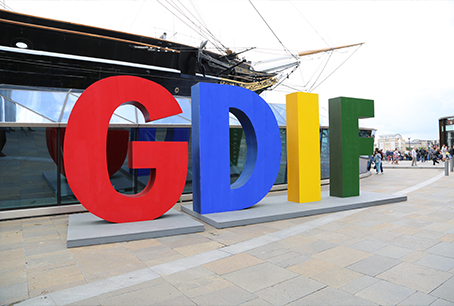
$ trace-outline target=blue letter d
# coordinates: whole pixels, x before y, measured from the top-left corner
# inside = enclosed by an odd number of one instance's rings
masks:
[[[255,93],[249,90],[235,86],[203,83],[192,86],[192,148],[193,170],[193,210],[201,214],[231,211],[244,209],[252,206],[261,200],[269,191],[275,182],[280,166],[281,145],[279,127],[271,109],[265,101]],[[244,131],[247,145],[247,155],[244,169],[236,182],[231,185],[230,178],[229,112],[236,116],[240,122]]]

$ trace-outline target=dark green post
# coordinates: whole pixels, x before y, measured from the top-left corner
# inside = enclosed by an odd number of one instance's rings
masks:
[[[360,192],[359,187],[359,155],[373,155],[373,150],[374,138],[359,138],[359,132],[358,119],[374,117],[374,101],[370,100],[342,97],[329,99],[329,131],[330,153],[330,196],[343,197],[359,196]]]

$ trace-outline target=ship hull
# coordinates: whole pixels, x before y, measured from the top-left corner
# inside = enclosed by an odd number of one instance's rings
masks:
[[[0,48],[0,84],[4,84],[30,86],[60,88],[84,89],[99,80],[108,77],[120,75],[129,75],[141,77],[151,80],[161,85],[174,95],[185,96],[190,96],[190,87],[199,82],[212,82],[219,83],[215,80],[211,80],[207,77],[203,77],[194,75],[186,75],[176,71],[161,69],[158,67],[147,67],[144,65],[135,65],[131,63],[122,62],[110,63],[100,59],[92,59],[87,58],[81,59],[60,55],[45,54],[45,55],[17,52],[13,52]]]
[[[194,47],[165,40],[48,19],[0,10],[0,82],[4,84],[84,89],[100,79],[117,75],[130,75],[144,77],[160,84],[174,95],[189,96],[191,86],[199,82],[210,82],[235,85],[250,88],[259,93],[275,83],[269,81],[274,75],[255,71],[246,63],[239,60]]]

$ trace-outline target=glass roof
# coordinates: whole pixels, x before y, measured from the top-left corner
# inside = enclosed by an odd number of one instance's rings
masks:
[[[67,124],[70,113],[80,95],[82,94],[83,90],[49,88],[24,86],[0,85],[0,123],[46,124]],[[159,125],[191,125],[191,102],[190,98],[182,97],[175,97],[179,104],[182,110],[181,114],[153,121],[148,124]],[[111,124],[145,124],[144,118],[142,114],[136,107],[129,105],[121,105],[115,112],[110,121]],[[286,126],[286,111],[285,104],[269,104],[280,126]],[[230,125],[235,126],[240,124],[236,117],[230,114]]]

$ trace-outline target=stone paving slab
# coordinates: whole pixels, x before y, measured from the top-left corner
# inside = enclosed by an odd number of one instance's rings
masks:
[[[437,300],[437,298],[420,292],[415,292],[415,293],[398,304],[400,306],[413,306],[422,305],[420,306],[427,305],[432,305],[433,302]]]
[[[273,305],[285,305],[289,303],[311,294],[322,289],[327,285],[303,276],[299,276],[291,279],[263,289],[255,293],[257,296]]]
[[[451,278],[433,291],[432,290],[431,295],[442,298],[452,303],[454,303],[454,278]]]
[[[255,292],[293,278],[299,275],[295,273],[290,271],[276,266],[269,263],[264,263],[257,265],[239,270],[239,271],[232,272],[224,275],[224,278],[231,282],[236,284],[241,287],[250,292]]]
[[[347,267],[350,269],[367,275],[374,276],[384,272],[402,262],[401,261],[391,258],[383,256],[378,255],[374,255],[361,261],[355,263]]]
[[[405,287],[388,282],[384,281],[380,281],[365,289],[355,295],[374,302],[380,305],[395,305],[404,300],[416,292],[417,291]]]
[[[358,296],[349,294],[341,290],[335,288],[329,287],[325,287],[325,288],[303,298],[286,305],[292,306],[307,305],[326,305],[331,306],[343,305],[347,306],[356,305],[378,305],[373,302]]]
[[[321,193],[321,201],[306,203],[298,203],[287,201],[287,195],[275,196],[267,196],[258,203],[248,209],[218,213],[200,214],[194,211],[191,205],[181,205],[182,211],[217,228],[224,228],[254,224],[279,220],[309,216],[367,207],[405,201],[407,200],[407,196],[361,191],[360,196],[343,198],[329,196],[329,192],[325,191]]]
[[[369,192],[397,193],[408,196],[408,201],[320,215],[267,222],[259,224],[218,229],[205,223],[205,232],[73,248],[66,248],[67,215],[4,221],[0,222],[0,304],[5,305],[136,305],[388,305],[454,305],[454,270],[451,266],[454,255],[454,199],[454,176],[440,176],[441,170],[427,169],[385,169],[384,175],[373,175],[360,181],[362,190]],[[323,185],[322,190],[327,191],[328,187]]]
[[[445,272],[415,264],[404,262],[376,276],[381,279],[425,293],[429,293],[454,276],[451,273]]]

